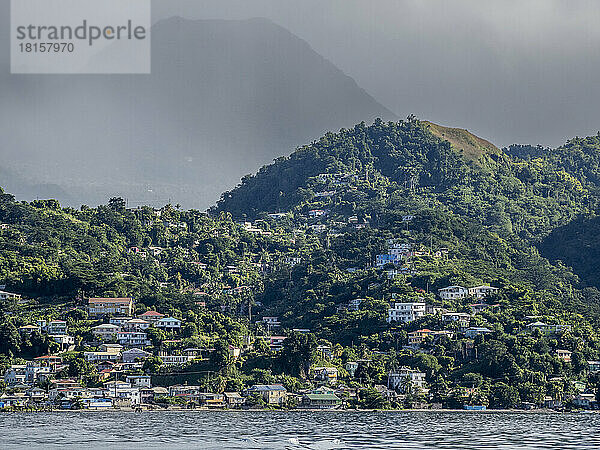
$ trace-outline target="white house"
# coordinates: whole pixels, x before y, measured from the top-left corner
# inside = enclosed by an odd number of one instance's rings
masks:
[[[425,302],[393,302],[388,310],[388,315],[387,322],[390,323],[396,321],[398,321],[406,323],[411,322],[425,315],[426,306]]]
[[[263,317],[262,319],[262,323],[269,328],[276,328],[280,327],[281,323],[279,322],[279,318],[275,316],[271,317]]]
[[[468,289],[468,292],[471,297],[474,297],[480,299],[484,298],[497,292],[498,288],[487,286],[476,286],[478,287],[473,287]]]
[[[450,286],[445,288],[439,289],[438,293],[441,299],[446,300],[463,299],[469,296],[469,289],[461,286]]]
[[[113,352],[101,351],[94,352],[93,350],[89,352],[84,352],[84,357],[86,361],[91,362],[95,362],[110,361],[115,362],[119,360],[121,355],[117,351],[117,353]]]
[[[62,335],[49,335],[48,337],[52,340],[57,343],[62,347],[67,347],[75,344],[75,337],[64,334],[60,334]]]
[[[388,389],[397,390],[401,392],[408,392],[414,389],[422,390],[426,388],[425,374],[414,369],[403,367],[398,372],[389,372],[388,377]]]
[[[126,332],[117,332],[117,341],[120,345],[131,347],[138,346],[142,347],[151,344],[150,340],[147,339],[147,334],[143,332],[131,331]]]
[[[47,324],[46,331],[51,335],[63,335],[67,334],[67,324],[65,321],[61,320],[53,320],[55,321],[51,321]]]
[[[155,324],[156,327],[168,330],[177,330],[181,328],[182,321],[178,319],[171,317],[165,317],[167,318],[162,318],[156,321]]]
[[[4,300],[13,299],[17,300],[21,298],[21,295],[1,290],[0,291],[0,300]]]
[[[109,340],[116,336],[117,332],[119,331],[119,327],[117,325],[109,324],[102,324],[92,328],[92,334],[102,340]]]
[[[470,322],[471,318],[470,314],[466,313],[456,312],[447,312],[442,314],[442,321],[445,323],[458,322],[460,327],[464,328],[468,327]]]
[[[127,375],[126,378],[126,382],[131,384],[132,387],[143,388],[150,388],[151,386],[151,376],[149,375]]]
[[[160,358],[162,361],[164,365],[181,365],[193,360],[195,357],[191,355],[185,354],[187,355],[161,355]]]
[[[134,318],[125,322],[122,326],[123,331],[144,331],[150,327],[151,323],[145,320],[138,318]]]

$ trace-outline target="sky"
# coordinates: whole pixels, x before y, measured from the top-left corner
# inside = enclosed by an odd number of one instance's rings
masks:
[[[400,116],[413,115],[445,125],[464,128],[502,147],[517,142],[557,147],[571,137],[594,134],[599,130],[600,88],[597,78],[600,71],[600,8],[596,0],[512,0],[492,1],[470,0],[212,0],[153,0],[153,20],[176,15],[193,19],[237,19],[265,17],[286,28],[309,43],[315,50],[335,64],[380,102]]]

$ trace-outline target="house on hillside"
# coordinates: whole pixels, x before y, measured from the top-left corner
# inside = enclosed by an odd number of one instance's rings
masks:
[[[156,311],[150,310],[148,311],[147,311],[142,314],[138,315],[138,318],[152,323],[157,321],[166,316]]]
[[[425,302],[393,302],[389,308],[387,322],[389,323],[397,321],[405,323],[408,323],[425,316],[426,306]]]
[[[92,328],[92,334],[102,340],[111,340],[116,337],[117,332],[121,329],[117,325],[109,324],[102,324]]]
[[[571,362],[571,358],[572,352],[568,350],[561,349],[557,349],[556,351],[556,355],[557,357],[565,362]]]
[[[489,329],[485,327],[472,327],[465,330],[465,337],[470,338],[474,338],[480,335],[483,335],[492,333],[492,330]]]
[[[134,303],[132,298],[88,298],[88,310],[89,314],[95,317],[109,314],[116,315],[132,316],[134,309]]]
[[[167,318],[162,318],[156,321],[154,325],[158,328],[166,330],[178,330],[181,328],[182,322],[181,320],[171,317],[165,317]]]
[[[439,295],[441,299],[445,300],[449,300],[462,299],[469,297],[469,290],[462,286],[449,286],[438,290]]]
[[[490,286],[485,285],[473,287],[468,289],[469,296],[479,299],[482,299],[488,296],[496,293],[500,289]]]
[[[0,290],[0,300],[17,300],[21,299],[21,295],[19,294],[9,292],[2,290]]]
[[[425,378],[426,374],[417,370],[406,367],[402,367],[399,371],[392,371],[388,373],[388,383],[387,385],[388,389],[392,389],[404,393],[412,393],[424,390],[426,387],[426,383]]]

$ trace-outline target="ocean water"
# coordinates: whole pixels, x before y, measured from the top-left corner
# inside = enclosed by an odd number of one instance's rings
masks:
[[[192,411],[188,412],[67,412],[45,413],[0,413],[0,449],[23,448],[133,449],[146,448],[176,449],[185,448],[208,449],[387,449],[392,448],[415,449],[525,449],[542,448],[547,449],[600,448],[600,414],[586,413],[441,412],[304,412],[300,411],[280,412],[257,412]]]

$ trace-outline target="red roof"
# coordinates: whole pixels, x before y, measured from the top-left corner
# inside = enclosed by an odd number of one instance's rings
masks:
[[[159,313],[156,311],[148,311],[140,315],[140,317],[144,316],[145,317],[153,317],[164,316],[164,314]]]

